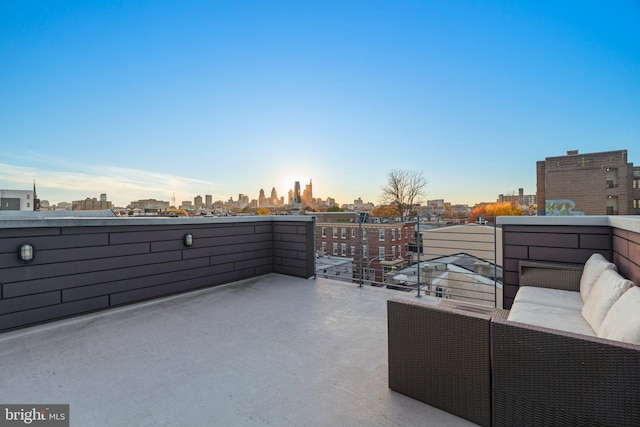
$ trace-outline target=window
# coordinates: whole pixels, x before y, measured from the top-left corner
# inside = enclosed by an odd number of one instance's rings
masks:
[[[634,199],[633,201],[633,205],[634,209],[640,209],[640,199]]]
[[[394,229],[390,230],[392,231],[392,241],[395,241],[396,237],[396,230]]]
[[[337,238],[338,234],[338,230],[337,227],[334,227],[333,230],[333,238]]]
[[[346,239],[347,234],[346,233],[346,228],[342,228],[341,231],[341,237],[342,239]]]
[[[400,245],[397,246],[398,257],[401,258],[402,256],[402,248],[401,250],[402,246]]]
[[[30,206],[30,204],[28,201],[27,203],[27,208],[31,207]]]
[[[365,240],[367,239],[367,231],[368,230],[364,229],[362,231],[362,239]]]
[[[333,255],[338,255],[338,245],[337,243],[333,243],[332,245],[333,249]]]
[[[640,179],[634,179],[633,182],[633,189],[637,189],[640,188]]]
[[[353,228],[351,230],[351,237],[354,238],[355,238],[356,234],[356,230],[357,229]]]
[[[341,246],[341,256],[345,257],[346,256],[347,246],[345,243],[342,243]]]
[[[30,200],[30,194],[27,194],[26,197],[27,200]]]
[[[327,247],[327,243],[325,242],[321,242],[321,254],[324,255],[326,254]]]
[[[385,239],[385,231],[384,229],[380,229],[379,232],[379,239],[380,241],[384,241]]]
[[[384,260],[385,254],[385,247],[383,246],[379,246],[379,252],[378,257],[379,255],[380,260]]]
[[[326,227],[322,227],[321,232],[321,236],[325,238],[326,238]]]
[[[617,177],[618,173],[618,169],[616,168],[606,168],[606,187],[609,188],[614,188],[618,187]]]
[[[395,246],[392,246],[392,254],[391,252],[392,259],[395,259]]]
[[[437,287],[436,288],[436,297],[440,298],[449,299],[449,296],[444,287],[439,286]]]
[[[367,245],[363,245],[363,258],[368,258],[368,247]]]
[[[355,246],[351,246],[351,255],[354,256],[355,256],[356,252]]]

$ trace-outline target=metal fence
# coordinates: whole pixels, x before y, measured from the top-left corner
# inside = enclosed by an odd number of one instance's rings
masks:
[[[409,292],[419,297],[427,295],[440,298],[464,301],[491,306],[502,306],[502,248],[501,229],[495,225],[477,224],[447,225],[420,223],[417,227],[415,242],[409,245],[405,254],[409,254],[405,262],[393,267],[379,266],[378,270],[374,269],[376,257],[366,257],[351,259],[351,281],[362,286],[384,287],[402,292]],[[317,276],[337,279],[331,270],[325,269]],[[343,264],[338,273],[340,280],[345,280],[348,273]]]

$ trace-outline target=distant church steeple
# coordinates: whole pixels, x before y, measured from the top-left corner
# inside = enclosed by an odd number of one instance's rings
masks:
[[[40,210],[40,201],[38,197],[37,196],[35,180],[34,178],[33,195],[33,211]]]

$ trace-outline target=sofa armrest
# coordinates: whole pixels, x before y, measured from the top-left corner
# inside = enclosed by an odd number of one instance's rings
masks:
[[[494,317],[491,324],[492,398],[492,418],[494,426],[532,425],[547,426],[586,425],[640,425],[640,360],[640,346],[508,321],[499,317]]]
[[[443,300],[436,304],[421,300],[412,300],[393,298],[388,301],[388,346],[389,388],[393,390],[484,426],[491,425],[490,321],[492,308],[479,306],[478,310],[463,304],[448,304]]]
[[[527,261],[520,261],[519,266],[519,286],[529,286],[558,289],[572,291],[580,291],[580,281],[584,265],[576,264],[549,262]]]

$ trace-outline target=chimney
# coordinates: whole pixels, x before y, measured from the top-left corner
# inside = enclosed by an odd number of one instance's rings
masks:
[[[567,152],[567,156],[569,156],[578,155],[579,151],[580,150],[570,150],[568,151]]]
[[[485,277],[490,278],[491,276],[491,266],[488,262],[480,261],[479,261],[474,263],[474,271],[475,273]]]

